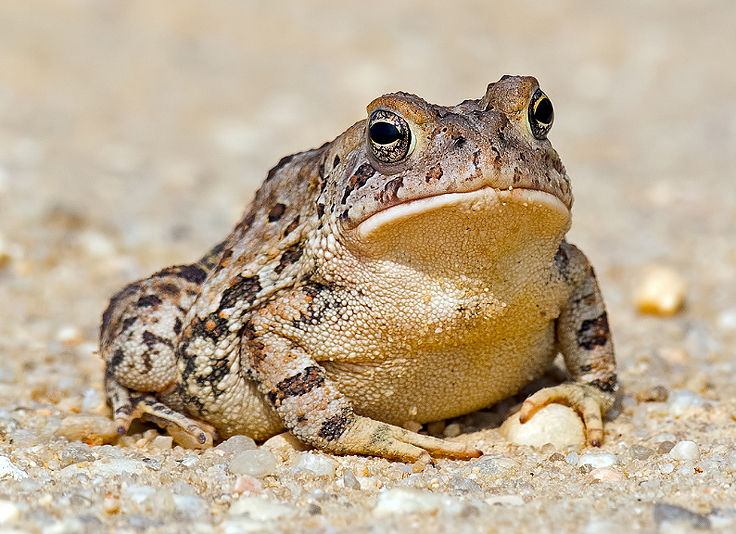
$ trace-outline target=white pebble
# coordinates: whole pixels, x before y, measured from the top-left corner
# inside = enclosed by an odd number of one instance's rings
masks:
[[[289,517],[296,515],[296,508],[285,504],[272,502],[260,497],[242,496],[231,505],[229,512],[232,515],[248,515],[252,520],[263,522]]]
[[[643,313],[665,316],[669,316],[678,312],[683,306],[686,299],[688,290],[686,281],[679,273],[668,267],[660,265],[653,265],[646,268],[634,293],[634,301],[639,311]]]
[[[14,465],[8,457],[4,456],[0,456],[0,480],[11,478],[16,480],[20,480],[27,477],[26,473]]]
[[[698,445],[692,441],[685,440],[677,443],[671,450],[669,454],[671,458],[678,460],[700,460],[700,453]]]
[[[608,468],[619,464],[619,461],[616,455],[600,453],[587,453],[579,457],[577,464],[581,466],[584,465],[589,465],[595,469]]]
[[[625,479],[624,474],[619,471],[613,469],[605,468],[597,468],[590,472],[590,476],[595,479],[603,481],[613,482],[617,482]]]
[[[334,475],[336,466],[336,462],[324,454],[304,453],[301,456],[295,468],[313,472],[315,474],[320,477],[330,477]]]
[[[18,520],[20,517],[20,511],[18,507],[13,502],[5,500],[0,500],[0,524]]]
[[[173,445],[173,438],[170,436],[164,436],[160,435],[160,436],[155,437],[151,444],[153,448],[164,450],[170,450]]]
[[[518,462],[510,458],[498,456],[499,457],[484,457],[470,465],[470,472],[476,472],[480,474],[499,476],[505,476],[514,475],[520,470],[521,466]],[[462,474],[461,470],[458,474]]]
[[[230,462],[228,467],[231,473],[238,475],[246,475],[259,478],[272,474],[276,470],[277,464],[273,453],[265,449],[257,449],[253,450],[246,450],[237,454]]]
[[[224,453],[237,453],[248,450],[253,450],[257,449],[257,445],[253,439],[244,435],[237,435],[231,437],[217,446],[214,450]]]
[[[519,423],[518,414],[511,415],[503,424],[500,431],[512,443],[540,448],[549,442],[558,450],[566,450],[569,446],[578,445],[584,445],[586,441],[583,422],[574,410],[560,404],[550,404],[540,410],[528,421],[524,424]]]
[[[441,509],[450,510],[459,507],[459,503],[455,502],[448,497],[433,493],[427,490],[420,490],[411,488],[397,487],[381,493],[378,498],[378,502],[374,510],[377,515],[406,514],[406,513],[419,512],[430,514],[435,513]]]

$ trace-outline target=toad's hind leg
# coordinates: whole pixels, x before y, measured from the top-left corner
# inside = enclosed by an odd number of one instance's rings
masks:
[[[168,268],[148,278],[129,285],[113,297],[103,316],[100,340],[101,353],[106,361],[105,388],[108,402],[112,407],[118,434],[124,434],[134,419],[143,417],[170,426],[177,425],[185,432],[195,433],[195,441],[200,441],[202,432],[211,434],[205,441],[211,441],[212,427],[189,420],[172,410],[183,410],[175,392],[176,373],[175,352],[185,316],[200,291],[201,285],[212,267],[210,254],[196,264]],[[187,431],[193,424],[201,426],[201,432]]]

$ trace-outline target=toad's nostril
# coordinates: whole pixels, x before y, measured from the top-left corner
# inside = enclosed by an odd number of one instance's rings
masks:
[[[466,138],[462,136],[456,136],[458,137],[454,137],[454,146],[456,149],[460,149],[464,146],[466,142]]]

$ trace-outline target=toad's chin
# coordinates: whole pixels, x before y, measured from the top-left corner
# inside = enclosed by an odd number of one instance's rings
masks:
[[[389,261],[423,270],[472,275],[486,273],[490,270],[511,268],[530,259],[541,260],[540,255],[553,256],[571,224],[571,212],[560,199],[549,193],[530,189],[499,189],[485,187],[475,191],[460,193],[449,193],[413,200],[376,213],[348,232],[346,238],[352,251],[369,260]]]

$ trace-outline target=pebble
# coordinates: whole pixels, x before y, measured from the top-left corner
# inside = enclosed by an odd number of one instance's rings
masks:
[[[257,478],[261,478],[271,474],[276,470],[277,464],[276,459],[271,451],[262,448],[253,450],[245,450],[235,455],[229,463],[228,468],[231,473],[238,475],[247,475]]]
[[[149,471],[148,467],[143,461],[127,458],[113,458],[108,461],[102,461],[100,460],[90,463],[88,467],[89,473],[93,476],[107,477],[125,474],[141,474]],[[76,464],[64,468],[61,472],[62,474],[71,475],[75,474],[79,469]],[[73,471],[76,467],[77,471]]]
[[[361,489],[361,486],[355,475],[352,470],[346,469],[343,474],[343,483],[345,488],[357,490]]]
[[[501,426],[501,432],[510,442],[520,445],[526,445],[540,448],[549,442],[558,450],[566,450],[569,446],[578,445],[583,446],[586,441],[584,427],[581,419],[573,409],[559,404],[551,404],[539,410],[529,421],[522,425],[518,419],[518,414],[511,415]]]
[[[251,519],[261,522],[268,521],[290,517],[296,515],[297,510],[293,507],[285,504],[269,501],[261,497],[245,496],[241,496],[232,504],[229,511],[231,515],[246,515]]]
[[[303,453],[295,467],[298,469],[310,471],[319,477],[332,477],[334,474],[336,466],[336,462],[326,455],[315,453]]]
[[[475,472],[486,475],[504,476],[515,475],[521,469],[521,465],[516,461],[510,458],[498,456],[499,457],[485,457],[470,465],[471,472]]]
[[[301,442],[289,432],[284,432],[269,439],[260,447],[269,450],[282,461],[288,460],[294,452],[305,451],[312,449],[309,446]]]
[[[20,510],[17,505],[10,501],[6,500],[0,500],[0,524],[18,520],[20,517]]]
[[[379,495],[377,504],[374,509],[374,513],[379,516],[417,512],[425,514],[433,514],[443,509],[451,513],[461,507],[459,503],[452,500],[448,497],[434,493],[430,491],[403,487],[397,487],[383,492]]]
[[[484,499],[485,502],[490,505],[520,506],[525,504],[524,500],[521,496],[517,495],[502,495],[498,496],[495,496]]]
[[[686,523],[696,529],[711,529],[711,524],[710,519],[706,516],[691,511],[685,508],[671,504],[661,503],[655,503],[653,509],[653,519],[655,523],[660,524],[670,522],[678,522]]]
[[[669,395],[669,393],[666,387],[660,385],[649,388],[642,389],[635,393],[634,398],[639,402],[667,402]]]
[[[215,450],[224,453],[237,453],[248,450],[254,450],[258,448],[254,440],[248,436],[242,435],[237,435],[229,438],[215,447]]]
[[[614,466],[619,465],[619,461],[617,456],[613,454],[599,453],[586,453],[579,457],[577,465],[581,466],[586,465],[590,465],[593,469],[608,468]]]
[[[169,488],[164,486],[155,490],[155,491],[144,500],[142,510],[152,514],[161,514],[159,513],[169,514],[173,513],[177,508],[174,497]]]
[[[684,440],[677,443],[669,452],[670,457],[677,460],[690,460],[692,461],[700,459],[700,451],[698,445],[692,441]]]
[[[20,480],[26,478],[28,475],[22,470],[13,464],[9,458],[5,456],[0,456],[0,480],[3,480],[11,478],[15,480]]]
[[[637,460],[645,460],[649,458],[656,453],[655,451],[647,447],[635,444],[630,447],[629,451],[629,455],[632,459]]]
[[[711,401],[708,401],[689,390],[685,389],[673,393],[669,400],[669,412],[677,417],[684,415],[694,408],[705,408],[709,405],[715,404]]]
[[[118,437],[117,428],[113,420],[107,417],[103,417],[82,415],[73,415],[64,418],[56,431],[56,435],[67,438],[70,441],[80,441],[95,445],[100,445],[109,441],[114,438]]]
[[[254,495],[258,495],[262,493],[263,489],[262,483],[257,478],[247,475],[239,475],[236,479],[233,489],[233,492],[238,494],[247,493]]]
[[[596,468],[589,473],[592,478],[608,482],[617,482],[621,481],[625,479],[625,475],[619,471],[613,469],[605,468]]]
[[[661,265],[653,265],[644,269],[641,279],[634,292],[634,302],[640,313],[668,316],[674,315],[683,308],[688,292],[687,282],[678,272],[669,267]]]
[[[151,443],[151,447],[162,450],[168,450],[172,449],[173,443],[173,437],[160,435],[155,437]]]
[[[69,465],[79,463],[84,461],[88,462],[96,460],[94,454],[90,451],[89,446],[80,442],[75,442],[68,445],[62,449],[60,457],[60,466],[65,467]]]

